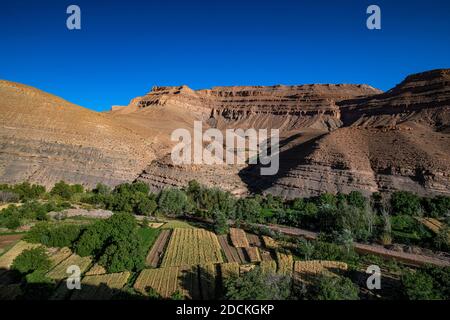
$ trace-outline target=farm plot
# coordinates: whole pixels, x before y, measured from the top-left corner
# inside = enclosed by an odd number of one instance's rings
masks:
[[[291,275],[293,270],[294,261],[292,255],[283,253],[277,251],[276,253],[277,261],[278,266],[277,273],[284,275]]]
[[[156,241],[149,252],[146,259],[146,265],[149,266],[157,268],[159,264],[165,248],[169,240],[171,232],[171,230],[163,230],[160,234]]]
[[[200,277],[200,281],[201,295],[203,300],[210,300],[215,299],[216,291],[217,266],[218,265],[212,264],[205,265],[199,265]]]
[[[313,260],[311,261],[295,261],[294,266],[294,279],[297,281],[301,281],[306,283],[310,283],[315,277],[323,273],[329,274],[331,275],[339,273],[348,269],[347,263],[336,261]]]
[[[237,250],[239,249],[234,247],[229,243],[228,236],[226,235],[219,235],[218,238],[220,245],[224,252],[227,260],[229,262],[244,263],[245,259],[246,260],[244,255],[243,250]]]
[[[268,260],[270,261],[261,261],[260,266],[262,272],[265,273],[276,273],[277,269],[277,266],[276,261],[272,260]]]
[[[200,297],[199,283],[197,266],[191,267],[172,267],[152,269],[144,269],[139,275],[134,285],[134,289],[144,295],[147,295],[150,288],[154,290],[164,298],[168,298],[177,291],[181,292],[186,298],[193,299],[199,299]]]
[[[110,299],[122,289],[126,285],[127,281],[130,276],[130,272],[121,272],[123,273],[118,273],[99,275],[89,276],[85,276],[81,282],[81,290],[76,290],[72,296],[70,300],[106,300]]]
[[[21,240],[21,241],[17,242],[11,249],[6,252],[1,256],[0,257],[0,269],[9,269],[11,266],[15,258],[18,256],[25,250],[38,247],[41,245],[39,244],[34,244],[26,242]],[[6,270],[1,270],[0,273],[1,275],[1,272]]]
[[[51,263],[52,267],[54,267],[72,255],[72,251],[67,247],[63,247],[65,248],[47,248],[47,252],[49,256]]]
[[[102,275],[107,273],[106,269],[102,266],[96,263],[84,274],[87,276]]]
[[[265,247],[269,249],[278,249],[279,247],[279,243],[278,245],[277,241],[270,237],[266,236],[262,236],[263,242]]]
[[[248,257],[250,262],[257,262],[261,261],[261,257],[259,251],[259,249],[255,247],[249,247],[244,249]]]
[[[55,280],[61,280],[65,279],[70,275],[66,272],[68,267],[74,265],[79,267],[82,274],[88,269],[92,262],[91,257],[81,257],[75,254],[73,254],[64,260],[51,270],[47,274],[48,277]]]
[[[11,234],[9,235],[1,235],[0,238],[0,254],[2,254],[2,252],[7,251],[5,250],[16,242],[20,240],[23,236],[23,234]]]
[[[258,235],[252,234],[247,233],[246,235],[250,246],[257,247],[262,247],[262,243],[260,237]]]
[[[213,233],[203,229],[174,229],[162,261],[161,267],[180,266],[186,266],[213,263],[219,263],[223,262],[222,254],[220,245],[216,235]]]
[[[439,234],[441,230],[444,226],[444,224],[440,221],[434,218],[431,218],[428,217],[424,218],[418,218],[419,221],[425,226],[436,234]],[[448,234],[449,242],[450,240],[450,231]]]
[[[230,228],[230,238],[232,243],[234,247],[239,248],[246,248],[250,246],[250,245],[245,232],[243,229],[234,228]]]
[[[231,262],[227,263],[224,263],[220,264],[220,270],[222,278],[222,280],[224,280],[230,277],[238,276],[239,274],[239,264],[235,262]]]

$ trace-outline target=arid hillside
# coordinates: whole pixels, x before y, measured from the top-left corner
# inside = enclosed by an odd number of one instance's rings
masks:
[[[0,182],[11,183],[27,180],[49,185],[61,179],[91,187],[98,182],[114,185],[124,181],[143,180],[156,190],[169,186],[181,186],[194,179],[208,185],[218,186],[237,194],[252,192],[268,192],[289,197],[314,195],[323,192],[361,190],[367,193],[376,191],[409,190],[423,194],[450,194],[450,70],[446,69],[411,75],[396,87],[384,93],[367,85],[329,85],[217,87],[203,90],[193,90],[186,86],[172,87],[155,87],[146,95],[132,99],[128,106],[114,106],[109,113],[98,113],[88,110],[36,89],[7,81],[0,81],[0,132],[2,148],[0,154]],[[203,128],[280,129],[280,170],[276,176],[260,176],[258,165],[174,165],[169,155],[174,142],[169,138],[174,129],[185,128],[192,132],[195,119],[203,122]]]

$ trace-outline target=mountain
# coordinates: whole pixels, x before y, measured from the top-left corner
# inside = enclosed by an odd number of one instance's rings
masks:
[[[380,191],[409,190],[422,194],[450,194],[450,69],[440,69],[409,76],[393,89],[383,92],[367,85],[330,84],[221,87],[202,90],[193,90],[186,86],[170,87],[154,87],[149,93],[131,100],[128,106],[114,106],[108,113],[97,113],[72,104],[59,98],[30,87],[6,81],[0,81],[0,133],[2,148],[0,155],[0,182],[11,183],[27,180],[49,186],[59,180],[93,186],[98,182],[114,185],[126,181],[142,180],[156,190],[169,186],[182,186],[192,179],[211,186],[218,186],[237,194],[253,192],[271,193],[289,197],[315,195],[319,193],[358,190],[368,193]],[[173,130],[180,128],[193,132],[194,121],[201,121],[204,129],[280,129],[280,170],[276,176],[260,176],[259,165],[176,165],[171,161],[170,152],[175,142],[169,139]]]

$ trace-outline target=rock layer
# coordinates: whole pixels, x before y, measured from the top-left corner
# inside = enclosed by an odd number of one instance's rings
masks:
[[[330,85],[217,87],[203,90],[192,90],[186,86],[172,87],[155,87],[146,95],[133,99],[127,107],[114,106],[110,113],[98,113],[82,108],[33,88],[5,81],[0,81],[0,143],[2,147],[0,155],[0,181],[11,183],[27,180],[44,184],[49,186],[60,179],[92,186],[100,181],[112,185],[126,181],[143,180],[156,190],[169,186],[183,186],[190,180],[195,179],[206,185],[217,186],[238,194],[253,192],[267,192],[289,197],[314,195],[324,192],[348,192],[356,189],[368,193],[380,191],[409,190],[425,195],[450,194],[450,78],[448,68],[409,76],[396,87],[384,93],[367,85]],[[192,133],[194,121],[202,121],[204,128],[233,129],[281,129],[280,169],[276,176],[260,176],[258,165],[173,165],[169,154],[175,142],[170,140],[172,131],[182,127]]]

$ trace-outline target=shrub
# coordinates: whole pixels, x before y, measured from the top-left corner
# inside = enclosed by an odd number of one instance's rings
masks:
[[[284,300],[289,298],[291,294],[291,280],[289,277],[275,274],[268,272],[261,272],[260,268],[256,266],[256,268],[246,273],[239,277],[231,277],[226,280],[224,286],[226,299],[235,300]]]
[[[18,271],[23,274],[27,274],[33,272],[37,270],[46,271],[51,267],[51,263],[49,258],[45,250],[41,247],[25,250],[18,256],[14,260],[12,265],[12,269]]]
[[[404,191],[400,191],[392,193],[390,201],[393,215],[403,215],[416,216],[420,214],[421,207],[420,204],[420,198],[416,195],[410,192]]]
[[[46,223],[39,223],[34,226],[27,234],[25,237],[26,240],[33,243],[41,243],[47,246],[54,247],[71,247],[79,237],[84,227],[77,225],[68,225],[52,226]]]
[[[177,216],[182,215],[185,211],[189,211],[188,198],[186,194],[181,190],[172,188],[162,190],[159,196],[158,200],[158,204],[159,210],[163,213],[171,215],[175,215]]]
[[[368,202],[368,199],[363,196],[361,192],[357,191],[352,191],[346,196],[347,202],[350,206],[354,206],[363,209],[365,208]]]
[[[415,271],[409,271],[403,274],[401,278],[401,282],[403,286],[406,297],[410,300],[435,300],[444,298],[439,291],[437,286],[432,276],[421,270]]]
[[[6,203],[11,202],[17,202],[19,201],[20,197],[19,195],[13,192],[9,191],[0,191],[0,202]]]
[[[358,286],[353,283],[349,278],[338,276],[329,276],[321,275],[312,289],[310,294],[314,300],[359,300],[359,290]]]
[[[424,212],[425,216],[436,218],[442,217],[449,213],[450,213],[450,197],[448,196],[438,196],[434,198],[426,198],[422,199],[422,205],[424,209]]]
[[[214,214],[214,232],[218,234],[227,234],[229,230],[228,222],[227,221],[227,217],[220,211],[216,211]]]

